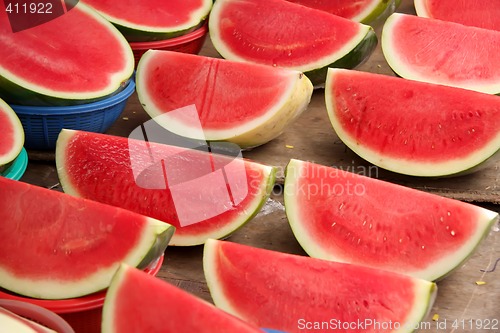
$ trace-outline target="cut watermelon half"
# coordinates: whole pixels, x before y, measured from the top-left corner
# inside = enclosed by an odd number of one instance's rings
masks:
[[[237,332],[242,333],[263,333],[258,329],[218,309],[212,305],[168,283],[129,266],[123,264],[114,277],[106,296],[103,310],[102,333],[136,333],[140,332],[157,333],[197,332],[204,333]]]
[[[0,99],[0,131],[2,138],[0,141],[0,175],[4,168],[4,167],[16,159],[16,158],[20,153],[24,144],[24,131],[21,123],[15,112],[10,107],[10,106]]]
[[[114,93],[124,86],[133,73],[134,67],[134,57],[129,44],[116,28],[93,10],[79,2],[72,10],[53,20],[26,30],[12,33],[7,11],[0,11],[0,90],[0,94],[9,104],[30,105],[58,105],[79,104],[101,99]]]
[[[77,131],[63,130],[59,136],[56,149],[56,160],[60,181],[66,193],[120,207],[170,223],[176,227],[176,232],[169,245],[186,246],[203,244],[207,238],[222,238],[228,236],[251,219],[260,209],[267,199],[274,184],[275,173],[274,168],[245,160],[191,149],[120,137]]]
[[[417,324],[423,319],[431,307],[435,297],[436,285],[430,282],[390,272],[355,265],[333,262],[250,247],[229,242],[210,240],[205,243],[204,256],[204,269],[206,278],[214,303],[220,308],[257,326],[281,330],[290,333],[336,330],[358,332],[380,332],[373,323],[392,323],[393,327],[383,329],[387,332],[412,332]],[[326,322],[327,326],[315,327],[316,323],[320,325]]]
[[[464,88],[481,92],[495,94],[500,94],[500,68],[496,64],[500,63],[500,54],[497,47],[500,43],[500,31],[489,30],[466,26],[460,24],[408,15],[395,13],[388,18],[384,26],[382,34],[382,49],[389,66],[400,76],[410,79]]]
[[[330,69],[325,90],[326,104],[330,120],[337,135],[347,146],[364,159],[382,168],[407,175],[432,177],[452,175],[472,171],[500,150],[500,97],[457,88],[431,84],[376,74],[336,69]]]
[[[236,144],[243,148],[254,147],[268,142],[281,134],[285,128],[307,108],[311,98],[313,87],[309,79],[300,72],[292,70],[273,68],[268,66],[236,62],[175,52],[150,50],[142,57],[137,70],[137,92],[142,105],[149,115],[164,128],[179,135],[196,139],[212,141],[228,141]]]
[[[171,225],[125,210],[38,187],[24,183],[0,177],[0,222],[0,238],[4,241],[0,242],[0,287],[21,295],[37,298],[50,299],[61,299],[77,297],[90,294],[107,288],[115,271],[122,262],[142,268],[146,266],[163,254],[174,231]]]
[[[392,14],[402,0],[360,0],[356,1],[348,0],[286,0],[288,1],[312,8],[320,10],[355,21],[367,24],[369,24],[384,14],[388,11]]]
[[[446,198],[333,168],[293,159],[287,167],[284,194],[286,213],[291,227],[295,236],[303,248],[310,256],[322,259],[357,264],[405,274],[431,281],[440,279],[459,266],[471,255],[483,238],[487,236],[498,217],[498,213],[455,200]]]
[[[468,0],[414,0],[414,5],[418,16],[448,21],[481,28],[500,31],[500,2],[488,0],[476,0],[472,1]]]
[[[324,85],[327,67],[354,68],[366,59],[374,49],[377,43],[377,37],[371,27],[335,15],[282,0],[217,0],[210,15],[209,26],[210,37],[215,48],[226,59],[294,69],[305,73],[315,86]]]
[[[134,42],[140,42],[166,39],[176,37],[188,33],[201,25],[208,15],[212,7],[212,0],[137,1],[131,0],[123,0],[119,2],[108,0],[83,0],[83,2],[95,9],[118,28],[123,33],[127,40]]]

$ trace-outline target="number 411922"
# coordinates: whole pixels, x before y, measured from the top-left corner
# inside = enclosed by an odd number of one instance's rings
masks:
[[[9,3],[6,8],[6,12],[10,14],[52,14],[52,3],[35,3],[16,3],[15,4]]]

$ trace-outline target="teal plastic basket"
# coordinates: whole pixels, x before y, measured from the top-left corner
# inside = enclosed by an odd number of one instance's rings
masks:
[[[0,176],[1,176],[15,180],[19,180],[24,174],[26,170],[28,163],[28,155],[25,149],[26,148],[23,148],[18,156],[9,167],[0,174]]]
[[[129,80],[127,86],[119,92],[105,99],[96,102],[85,104],[69,106],[30,106],[10,105],[18,116],[23,126],[25,134],[25,146],[28,149],[39,150],[49,150],[55,148],[58,135],[63,128],[67,129],[82,130],[90,132],[104,133],[118,118],[125,108],[127,100],[135,92],[135,81]]]

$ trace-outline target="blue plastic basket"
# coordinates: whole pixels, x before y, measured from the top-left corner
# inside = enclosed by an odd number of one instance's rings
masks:
[[[118,93],[106,99],[87,104],[68,106],[30,106],[10,105],[17,114],[23,126],[25,134],[25,145],[26,149],[41,150],[55,149],[57,138],[62,128],[102,133],[106,131],[116,120],[124,110],[128,98],[132,95],[135,90],[135,82],[131,79],[126,87]]]
[[[28,156],[26,150],[23,148],[20,153],[10,166],[1,173],[0,172],[0,176],[1,176],[15,180],[19,180],[24,174],[26,170],[28,162]]]

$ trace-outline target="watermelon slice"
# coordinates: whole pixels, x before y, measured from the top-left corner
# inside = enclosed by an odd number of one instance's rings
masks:
[[[310,256],[322,259],[357,264],[397,272],[432,281],[443,277],[463,263],[487,234],[498,217],[497,213],[465,203],[336,169],[297,160],[292,160],[287,167],[284,196],[287,217],[295,236],[303,248]]]
[[[0,197],[9,199],[0,200],[0,238],[4,241],[0,242],[0,287],[25,296],[47,299],[61,299],[77,297],[93,293],[108,287],[112,277],[121,262],[143,268],[162,255],[174,231],[171,225],[125,210],[91,201],[73,197],[59,192],[0,177]]]
[[[265,143],[280,135],[285,128],[305,110],[310,101],[313,89],[310,80],[298,71],[274,68],[268,66],[242,63],[175,52],[150,50],[142,58],[137,70],[137,89],[139,98],[144,108],[151,117],[163,127],[176,134],[196,139],[212,141],[227,141],[237,144],[243,148],[254,147]]]
[[[260,209],[267,199],[274,184],[274,168],[236,158],[195,150],[150,142],[85,132],[62,130],[58,140],[56,150],[56,160],[60,180],[65,192],[77,196],[87,198],[123,208],[170,223],[176,227],[176,232],[169,245],[185,246],[203,244],[207,238],[220,238],[228,236],[252,218]]]
[[[4,101],[0,99],[0,131],[2,138],[0,141],[0,174],[8,164],[12,162],[20,153],[24,144],[24,131],[21,122],[15,113]]]
[[[324,11],[334,15],[340,16],[351,20],[368,24],[374,21],[381,16],[387,11],[392,12],[399,6],[401,0],[359,0],[355,1],[349,0],[287,0],[304,6]]]
[[[383,28],[382,37],[382,49],[387,62],[398,75],[410,79],[452,86],[494,94],[500,94],[500,67],[495,65],[500,62],[500,54],[497,47],[500,43],[500,31],[489,30],[466,26],[455,23],[395,13],[388,18]]]
[[[228,242],[210,240],[205,243],[204,258],[204,271],[213,300],[217,306],[230,313],[260,327],[267,327],[292,333],[305,332],[347,331],[352,332],[412,332],[416,324],[420,322],[432,306],[437,288],[434,283],[390,272],[359,266],[304,257],[255,248]],[[376,328],[383,323],[392,327]]]
[[[488,0],[476,0],[472,1],[468,0],[414,0],[414,5],[418,16],[437,19],[447,21],[454,22],[470,26],[500,31],[500,2]]]
[[[318,10],[281,0],[217,0],[210,15],[209,26],[210,37],[215,48],[223,57],[232,60],[243,61],[293,69],[304,72],[316,87],[324,84],[328,67],[354,68],[366,59],[374,49],[377,43],[377,37],[371,27]]]
[[[123,264],[114,277],[106,297],[103,310],[102,333],[136,333],[140,332],[157,333],[171,333],[186,332],[209,333],[233,332],[244,333],[263,333],[258,329],[216,308],[212,305],[166,282]]]
[[[496,153],[500,148],[500,97],[457,88],[431,84],[376,74],[336,69],[330,69],[325,90],[327,110],[334,129],[341,140],[358,155],[379,167],[403,174],[429,177],[451,175],[471,171]]]
[[[118,2],[109,0],[84,0],[82,1],[95,9],[111,22],[123,33],[127,40],[134,42],[139,42],[159,40],[176,37],[188,33],[201,25],[208,15],[212,7],[212,0],[192,0],[146,1],[124,0]]]
[[[42,105],[53,104],[64,105],[85,103],[104,98],[120,89],[133,74],[134,66],[134,58],[131,48],[119,31],[97,13],[79,2],[72,10],[54,20],[13,34],[6,11],[0,11],[0,69],[0,94],[9,104],[32,105]]]
[[[2,332],[28,333],[58,333],[53,330],[39,324],[33,321],[29,320],[17,315],[16,314],[1,307],[0,308],[0,327],[2,328]]]

